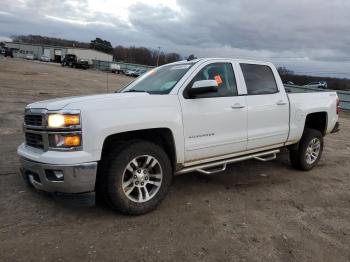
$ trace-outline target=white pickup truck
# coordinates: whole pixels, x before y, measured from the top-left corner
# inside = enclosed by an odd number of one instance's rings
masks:
[[[18,147],[22,175],[35,188],[49,192],[76,193],[95,192],[114,209],[127,214],[142,214],[154,209],[166,195],[174,174],[182,174],[196,171],[205,174],[211,174],[225,170],[227,164],[250,159],[265,161],[275,159],[281,148],[289,148],[292,167],[301,170],[309,170],[316,165],[321,156],[323,148],[323,137],[327,134],[338,131],[338,100],[336,92],[306,93],[287,94],[277,71],[271,63],[244,60],[224,59],[198,59],[190,61],[181,61],[156,68],[142,76],[117,93],[57,99],[33,103],[26,107],[24,121],[25,142]]]

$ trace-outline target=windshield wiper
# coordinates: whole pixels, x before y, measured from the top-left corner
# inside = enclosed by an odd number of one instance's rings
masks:
[[[144,90],[139,90],[131,89],[124,92],[148,92]]]

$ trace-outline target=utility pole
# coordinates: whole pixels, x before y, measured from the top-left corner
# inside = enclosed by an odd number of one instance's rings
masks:
[[[159,45],[158,49],[158,53],[157,62],[157,68],[159,66],[159,62],[160,52],[161,47]]]

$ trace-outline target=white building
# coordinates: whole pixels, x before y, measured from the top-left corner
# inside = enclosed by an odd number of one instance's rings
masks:
[[[108,61],[113,61],[113,56],[96,50],[90,49],[86,49],[70,47],[54,46],[34,44],[16,43],[10,42],[6,42],[5,46],[13,50],[14,57],[24,58],[28,54],[33,54],[35,59],[40,59],[40,57],[44,55],[50,58],[51,61],[56,62],[60,62],[66,54],[74,54],[80,59],[88,60],[91,65],[93,60]]]

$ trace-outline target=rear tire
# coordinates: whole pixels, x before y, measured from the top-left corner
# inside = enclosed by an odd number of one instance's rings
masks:
[[[318,162],[321,157],[323,150],[323,137],[320,131],[314,129],[310,129],[306,128],[304,132],[297,149],[290,149],[290,157],[291,165],[296,169],[306,171],[311,170],[315,166],[316,166]]]
[[[166,195],[171,184],[173,175],[170,161],[165,151],[158,145],[149,142],[139,141],[131,141],[118,146],[110,151],[103,164],[101,176],[102,176],[100,190],[103,195],[104,199],[111,208],[124,214],[133,215],[140,215],[152,211],[159,205]]]

